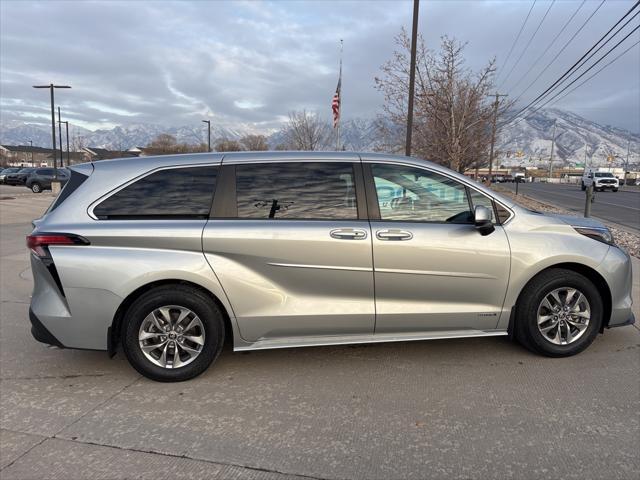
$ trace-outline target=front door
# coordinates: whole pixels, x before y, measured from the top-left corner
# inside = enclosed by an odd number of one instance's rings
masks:
[[[472,213],[474,204],[486,205],[494,212],[491,199],[451,178],[419,167],[393,164],[365,163],[365,180],[373,187],[369,190],[375,198],[372,227],[376,304],[376,333],[412,332],[437,330],[492,329],[497,325],[506,293],[510,268],[510,251],[506,235],[502,227],[497,224],[494,232],[482,237],[474,227]],[[379,212],[375,211],[376,202]]]
[[[241,163],[224,165],[221,181],[225,186],[217,190],[214,205],[214,217],[206,225],[203,236],[203,246],[206,257],[226,292],[236,317],[242,338],[248,341],[288,337],[360,334],[372,334],[375,320],[373,287],[372,248],[369,225],[364,208],[361,167],[358,161]]]

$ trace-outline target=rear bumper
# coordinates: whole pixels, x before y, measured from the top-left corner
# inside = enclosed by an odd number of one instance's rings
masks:
[[[52,345],[56,346],[60,348],[65,348],[63,344],[46,328],[30,308],[29,311],[29,319],[31,323],[31,333],[35,340],[45,344]]]

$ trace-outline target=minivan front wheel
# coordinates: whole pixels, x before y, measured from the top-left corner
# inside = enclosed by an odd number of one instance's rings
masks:
[[[31,185],[31,189],[33,193],[40,193],[42,192],[42,188],[40,184],[36,182],[35,182]]]
[[[516,336],[523,345],[533,351],[552,357],[563,357],[577,354],[589,346],[595,338],[602,322],[603,312],[603,304],[599,292],[590,280],[574,271],[563,269],[551,269],[535,277],[524,289],[517,306]]]
[[[222,349],[224,341],[224,323],[222,315],[218,308],[205,293],[186,285],[170,285],[156,288],[145,293],[132,304],[125,316],[126,323],[122,333],[123,350],[132,366],[143,375],[153,380],[170,382],[187,380],[201,374],[216,359]]]

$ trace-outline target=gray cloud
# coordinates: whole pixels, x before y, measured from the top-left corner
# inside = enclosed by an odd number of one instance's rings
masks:
[[[370,117],[379,112],[382,99],[373,86],[373,78],[393,51],[392,37],[411,22],[412,3],[407,1],[229,2],[90,2],[62,1],[32,2],[4,1],[0,5],[0,94],[1,120],[48,121],[47,95],[31,88],[33,84],[55,82],[72,84],[73,90],[59,93],[59,102],[72,122],[91,127],[148,122],[172,125],[196,123],[207,116],[224,125],[248,125],[260,129],[275,128],[289,110],[307,108],[329,118],[331,97],[337,80],[338,39],[344,38],[343,112],[346,117]],[[440,36],[446,34],[468,42],[467,55],[469,66],[477,68],[493,57],[503,60],[531,4],[524,1],[422,1],[419,28],[429,46],[437,47]],[[557,105],[602,123],[640,131],[640,48],[636,48]],[[533,99],[578,58],[634,3],[630,1],[608,1],[553,65],[522,98]],[[579,5],[578,1],[556,2],[535,41],[503,88],[515,99],[529,82],[528,78],[515,88],[512,87]],[[600,2],[587,1],[562,37],[532,74],[536,74]],[[516,59],[550,2],[539,1],[512,58]],[[627,41],[629,46],[640,37],[637,33]]]

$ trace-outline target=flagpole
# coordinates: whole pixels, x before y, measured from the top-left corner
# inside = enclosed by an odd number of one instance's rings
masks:
[[[340,122],[342,114],[342,91],[340,87],[340,95],[339,99],[340,103],[340,107],[338,119],[336,127],[336,151],[340,151]],[[339,72],[339,78],[341,84],[342,68],[343,44],[343,39],[340,39],[340,49]]]

